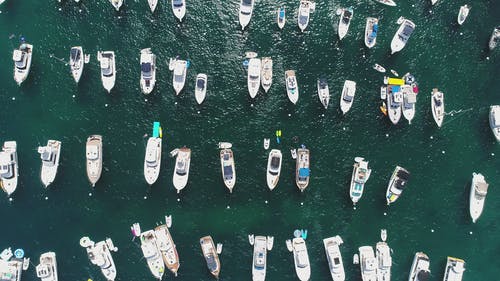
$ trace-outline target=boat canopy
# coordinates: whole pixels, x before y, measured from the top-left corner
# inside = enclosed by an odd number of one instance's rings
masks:
[[[23,52],[20,50],[16,50],[18,49],[14,50],[13,55],[13,60],[16,62],[18,62],[22,60],[23,56]]]
[[[224,166],[224,178],[225,180],[229,180],[233,179],[233,171],[232,166]]]
[[[397,177],[403,180],[407,181],[409,178],[410,177],[410,173],[406,170],[404,169],[400,169],[397,173]]]
[[[88,145],[87,148],[87,159],[90,160],[97,160],[99,157],[99,147],[96,145]]]
[[[407,101],[408,103],[412,103],[412,104],[416,103],[416,94],[412,92],[408,93],[407,94]]]
[[[389,76],[388,80],[388,84],[391,85],[404,85],[405,83],[406,82],[402,79],[398,78],[390,78]]]
[[[279,13],[279,15],[280,19],[284,19],[285,17],[285,10],[284,8],[280,8]]]
[[[299,171],[299,177],[308,177],[310,174],[310,169],[308,168],[300,168]]]
[[[157,122],[157,121],[153,123],[153,137],[156,138],[160,137],[160,132],[161,128],[160,126],[160,122]]]
[[[430,274],[430,273],[431,272],[422,270],[417,273],[417,277],[419,281],[425,281],[429,280]]]
[[[72,48],[70,52],[70,54],[71,60],[76,61],[80,60],[81,56],[80,50],[77,48]]]
[[[488,190],[489,184],[485,182],[477,182],[475,186],[476,186],[475,188],[477,192],[478,193],[482,195],[486,195]]]
[[[196,83],[197,87],[200,89],[204,89],[205,87],[205,80],[203,79],[198,79]]]

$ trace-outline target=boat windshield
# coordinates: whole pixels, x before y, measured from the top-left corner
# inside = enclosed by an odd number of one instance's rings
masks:
[[[254,262],[254,268],[259,270],[264,269],[265,265],[265,256],[263,252],[260,252],[256,254]]]
[[[53,152],[51,150],[47,149],[41,153],[41,158],[43,162],[50,165],[51,164],[53,165],[55,161],[55,156]]]
[[[224,179],[227,180],[232,180],[233,178],[233,171],[232,166],[224,166],[223,171],[224,169]]]
[[[307,14],[302,14],[302,12],[299,16],[298,23],[302,26],[307,24],[308,23],[309,15]]]
[[[104,57],[102,62],[101,63],[101,69],[103,76],[110,77],[113,75],[113,71],[112,62],[110,57]]]
[[[252,6],[252,4],[253,0],[242,0],[241,4],[245,6]]]
[[[215,271],[219,268],[218,267],[215,257],[211,254],[207,256],[206,257],[207,266],[211,272]]]
[[[81,56],[80,50],[76,48],[72,48],[70,52],[70,56],[71,60],[75,62],[80,60]]]
[[[145,78],[151,78],[152,76],[152,64],[150,63],[142,63],[141,68],[142,73]]]
[[[272,175],[277,175],[280,167],[280,160],[282,160],[278,157],[274,157],[271,159],[271,163],[270,172]]]
[[[184,76],[182,75],[174,75],[174,81],[177,83],[183,83],[184,81]]]
[[[21,58],[19,60],[15,61],[15,65],[17,69],[21,69],[21,70],[26,68],[27,66],[27,56],[24,52],[21,54]]]
[[[183,6],[183,0],[173,0],[173,5],[175,8],[179,8]]]
[[[183,176],[187,174],[187,169],[186,169],[187,167],[185,161],[179,161],[177,164],[176,170],[176,174],[177,174],[181,176]]]
[[[13,165],[11,164],[7,165],[1,165],[0,168],[0,177],[6,179],[14,178],[12,177],[14,176],[13,169]]]
[[[342,19],[342,21],[344,24],[348,24],[352,16],[352,14],[349,10],[345,10],[344,15]]]
[[[197,88],[202,89],[206,88],[205,87],[205,80],[201,79],[198,79],[197,82]]]
[[[87,159],[90,160],[97,160],[99,156],[99,149],[97,145],[90,145],[92,146],[87,146]]]

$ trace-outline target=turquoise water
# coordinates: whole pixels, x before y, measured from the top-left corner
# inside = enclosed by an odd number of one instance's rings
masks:
[[[144,230],[154,227],[167,214],[173,215],[172,233],[182,262],[177,280],[210,280],[197,240],[207,234],[223,244],[221,280],[251,280],[252,249],[247,238],[248,233],[275,236],[275,248],[269,253],[267,280],[296,280],[291,253],[284,246],[296,228],[308,229],[308,244],[313,280],[328,280],[329,274],[321,239],[339,234],[345,242],[341,249],[344,258],[347,280],[360,280],[359,267],[351,264],[352,255],[363,245],[376,245],[381,227],[388,229],[388,242],[393,251],[393,280],[406,280],[415,251],[424,251],[431,259],[432,280],[442,280],[447,255],[463,258],[467,262],[464,280],[495,280],[499,270],[493,263],[500,247],[499,216],[500,149],[488,126],[488,105],[498,104],[499,51],[486,51],[492,28],[499,23],[500,6],[497,1],[475,1],[463,27],[455,23],[461,1],[440,1],[432,9],[427,0],[412,4],[401,0],[394,9],[369,1],[319,1],[306,32],[301,35],[296,24],[297,1],[285,1],[289,17],[283,32],[275,24],[275,10],[283,1],[257,1],[251,23],[243,33],[238,24],[238,1],[188,1],[187,16],[181,25],[175,19],[168,3],[161,1],[152,16],[145,1],[127,1],[121,12],[115,12],[108,1],[84,1],[79,5],[68,1],[8,1],[0,6],[0,103],[0,141],[17,140],[21,180],[12,201],[0,200],[3,227],[0,247],[22,247],[35,264],[41,252],[52,250],[57,253],[60,280],[105,280],[98,269],[91,264],[77,241],[86,234],[96,241],[110,236],[120,250],[113,255],[118,271],[117,280],[153,280],[137,242],[131,242],[129,226],[138,220]],[[370,68],[376,62],[403,74],[411,70],[419,82],[417,114],[410,126],[403,120],[395,127],[379,111],[379,90],[383,76]],[[253,102],[249,97],[242,63],[244,52],[251,50],[274,59],[274,82],[268,94],[261,92]],[[149,189],[142,174],[146,140],[143,135],[151,132],[152,121],[161,120],[164,134],[162,169],[158,182]],[[35,148],[50,139],[62,140],[61,164],[56,182],[45,191],[39,179],[40,161]],[[104,170],[95,190],[91,190],[85,175],[85,140],[91,133],[104,135]],[[274,138],[275,129],[283,130],[282,143],[270,145],[283,151],[284,159],[280,181],[273,193],[268,190],[265,179],[267,153],[262,146],[263,137]],[[12,52],[22,34],[34,47],[33,67],[28,79],[19,89],[12,78]],[[139,88],[139,50],[150,46],[158,58],[158,79],[155,91],[146,101]],[[482,172],[491,185],[483,215],[474,226],[467,211],[472,172]],[[355,156],[365,156],[373,170],[358,208],[354,211],[347,192]],[[189,184],[179,196],[172,185],[173,161],[166,152],[185,145],[193,150]],[[304,143],[311,151],[311,183],[302,195],[294,185],[294,163],[289,156],[289,148]],[[232,142],[236,162],[237,182],[233,194],[229,194],[222,181],[216,144],[220,141]],[[95,54],[99,50],[115,50],[117,58],[117,84],[110,95],[102,88]],[[394,205],[387,208],[384,197],[388,179],[397,164],[413,173],[407,190]],[[418,27],[403,51],[391,57],[389,46],[400,15],[413,20]],[[81,45],[92,56],[77,87],[67,66],[57,58],[68,60],[70,46]],[[167,59],[178,55],[191,61],[186,87],[180,96],[175,97]],[[445,93],[447,115],[441,130],[435,126],[430,110],[429,93],[436,86]],[[345,79],[357,81],[356,99],[350,112],[343,117],[337,102]],[[367,51],[362,40],[367,16],[380,17],[380,31],[375,48]],[[336,31],[338,7],[354,7],[354,16],[348,35],[339,43]],[[284,71],[295,68],[300,89],[300,99],[294,107],[285,96]],[[209,75],[207,100],[199,107],[194,100],[194,79],[200,71]],[[325,112],[316,95],[316,78],[327,76],[331,95],[330,106]],[[23,280],[37,280],[33,267],[23,275]]]

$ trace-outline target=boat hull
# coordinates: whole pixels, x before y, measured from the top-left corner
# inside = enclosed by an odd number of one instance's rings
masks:
[[[280,150],[274,149],[269,153],[267,168],[266,178],[267,184],[269,189],[272,190],[277,186],[279,180],[282,162],[282,154]],[[272,167],[273,163],[273,158],[276,159],[274,160],[279,159],[278,164],[278,168],[274,169]]]
[[[146,95],[150,94],[153,90],[155,86],[156,82],[156,55],[153,54],[150,49],[143,49],[141,52],[141,60],[140,62],[141,68],[143,64],[150,64],[151,70],[150,68],[150,73],[145,73],[141,70],[140,86],[141,88],[142,93]]]
[[[16,191],[17,187],[19,174],[18,167],[17,144],[15,141],[5,141],[2,150],[2,159],[8,158],[8,160],[0,164],[5,165],[12,165],[12,174],[10,178],[6,178],[2,177],[0,179],[0,186],[4,191],[7,195],[9,197]]]
[[[61,142],[59,141],[53,140],[49,140],[47,144],[47,146],[52,148],[55,152],[53,165],[44,165],[44,163],[42,160],[41,173],[41,180],[45,187],[47,187],[52,183],[53,183],[56,177],[58,169],[60,157],[61,147]]]
[[[198,74],[197,77],[196,82],[198,85],[198,81],[204,81],[204,86],[203,88],[199,88],[196,84],[195,87],[195,98],[198,104],[202,104],[206,97],[207,82],[208,78],[206,74]]]
[[[70,63],[72,76],[77,84],[80,80],[83,72],[84,66],[84,57],[83,48],[79,46],[80,47],[74,47],[71,49],[77,49],[77,52],[79,52],[80,56],[79,60],[75,61],[70,57]]]
[[[221,168],[222,172],[222,177],[225,185],[229,190],[231,194],[235,184],[236,180],[236,176],[234,158],[233,153],[231,149],[223,149],[220,153]]]
[[[296,169],[296,184],[300,191],[303,192],[308,186],[310,178],[309,173],[310,168],[310,164],[309,160],[310,154],[309,150],[305,148],[299,148],[298,150],[297,148]],[[306,172],[306,175],[301,175],[301,169],[304,169],[304,172]]]
[[[492,105],[494,106],[490,106],[489,123],[493,134],[497,141],[498,142],[500,142],[500,105]]]
[[[24,68],[20,68],[16,67],[16,64],[14,64],[14,79],[18,85],[19,86],[26,80],[29,75],[31,67],[32,58],[33,46],[29,44],[21,44],[25,46],[24,50],[26,51],[26,63]]]
[[[441,127],[444,119],[445,114],[444,95],[442,92],[440,92],[436,89],[435,88],[431,94],[431,109],[433,117],[434,120],[438,127]]]
[[[173,184],[177,191],[177,193],[181,193],[179,192],[186,187],[188,181],[189,175],[191,155],[191,150],[188,148],[182,148],[178,150],[174,171],[173,178]]]
[[[160,225],[155,228],[155,235],[157,240],[158,250],[159,248],[164,263],[167,268],[176,276],[180,265],[179,258],[176,246],[168,229],[167,225]]]
[[[368,48],[372,48],[375,46],[376,42],[376,36],[372,38],[369,36],[372,34],[373,30],[373,26],[376,24],[378,25],[378,18],[368,17],[366,21],[365,32],[365,39],[364,37],[365,46]]]
[[[293,253],[294,259],[294,263],[297,276],[300,281],[309,281],[310,279],[311,272],[309,258],[307,248],[304,239],[299,237],[292,240]]]
[[[211,236],[207,236],[200,238],[200,244],[203,255],[207,263],[207,266],[210,272],[214,277],[218,279],[220,274],[221,266],[220,262],[213,240]],[[212,261],[213,259],[213,263],[212,265]]]
[[[261,60],[257,58],[250,58],[248,66],[247,85],[249,93],[249,94],[252,99],[255,98],[259,90],[260,85],[261,81]]]
[[[345,281],[345,274],[344,267],[340,250],[339,246],[342,244],[342,239],[338,236],[328,238],[324,239],[323,238],[323,242],[331,276],[333,281]]]
[[[285,72],[285,81],[287,93],[287,95],[290,101],[294,104],[296,104],[298,100],[299,96],[299,89],[294,70],[290,70]]]
[[[273,62],[271,58],[268,57],[262,59],[261,81],[261,85],[265,92],[267,93],[269,90],[272,84],[272,79],[273,73],[272,68],[273,70]]]
[[[354,81],[346,80],[344,84],[343,90],[340,99],[340,104],[341,110],[345,115],[351,108],[354,100],[356,89],[356,84]]]
[[[144,176],[146,181],[149,185],[153,185],[157,180],[159,176],[161,167],[162,143],[162,139],[160,138],[150,137],[147,143],[144,164]]]
[[[486,182],[483,175],[479,173],[473,173],[473,177],[471,185],[470,195],[469,202],[470,203],[469,207],[470,215],[472,219],[473,223],[475,223],[481,215],[483,211],[485,202],[485,195],[483,196],[476,195],[476,185],[482,183],[486,183]]]
[[[86,163],[87,177],[93,188],[99,179],[100,179],[102,171],[102,136],[98,135],[92,135],[87,139],[86,150]]]

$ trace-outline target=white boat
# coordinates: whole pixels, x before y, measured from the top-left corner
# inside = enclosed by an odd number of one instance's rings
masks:
[[[56,140],[49,140],[46,146],[38,147],[38,152],[40,155],[42,161],[41,170],[41,180],[45,187],[48,187],[55,179],[57,172],[59,164],[61,148],[61,142]]]
[[[441,128],[445,115],[444,94],[441,92],[436,88],[434,88],[431,94],[431,109],[434,120],[439,128],[440,126]]]
[[[267,93],[272,84],[273,68],[273,62],[271,58],[269,57],[263,57],[262,60],[261,79],[261,84],[265,92]]]
[[[391,73],[397,77],[399,77],[399,75],[395,70],[391,69],[390,68]]]
[[[435,5],[436,4],[438,0],[431,0],[431,5]]]
[[[402,113],[404,117],[408,120],[409,124],[411,124],[411,122],[415,115],[415,105],[417,100],[416,99],[416,93],[414,93],[412,89],[413,87],[409,85],[402,85],[401,88],[403,95]]]
[[[286,21],[286,11],[285,7],[280,7],[277,11],[277,23],[279,28],[282,29],[284,28]]]
[[[290,150],[292,159],[296,159],[297,157],[297,150],[294,148],[293,148]]]
[[[307,28],[310,18],[310,13],[314,11],[315,7],[315,3],[311,1],[303,0],[301,0],[298,12],[298,25],[302,33]]]
[[[253,253],[252,274],[252,281],[264,281],[266,276],[267,260],[267,251],[271,250],[273,246],[273,242],[274,238],[269,236],[255,236],[255,239],[251,234],[251,243],[254,247]]]
[[[22,271],[23,271],[24,261],[22,258],[15,258],[12,252],[10,247],[1,252],[3,253],[0,256],[0,276],[1,280],[10,281],[21,281]]]
[[[382,66],[376,63],[375,65],[374,63],[373,69],[374,69],[381,73],[385,73],[386,71],[386,69]]]
[[[152,13],[154,13],[155,10],[157,6],[158,2],[158,0],[148,0],[148,4]]]
[[[428,257],[425,253],[419,252],[418,251],[415,255],[410,272],[408,281],[425,281],[429,280],[430,274],[430,262]]]
[[[282,155],[281,151],[277,149],[274,149],[270,151],[268,159],[267,170],[266,176],[267,184],[270,190],[273,190],[276,186],[279,180],[282,162]]]
[[[491,107],[490,105],[489,121],[490,127],[497,141],[500,142],[500,105],[492,105]]]
[[[468,16],[470,9],[471,8],[467,5],[463,5],[465,6],[461,6],[457,17],[457,21],[459,25],[462,25]]]
[[[488,190],[489,184],[485,180],[484,176],[480,173],[473,173],[470,195],[470,205],[469,207],[470,213],[473,223],[475,223],[482,213],[484,206],[485,200]]]
[[[176,60],[175,62],[175,66],[173,72],[173,86],[176,93],[177,96],[183,88],[184,87],[187,73],[187,61],[185,60]]]
[[[156,279],[161,280],[164,274],[165,268],[164,261],[163,261],[161,252],[158,246],[156,235],[154,230],[148,230],[147,232],[142,232],[140,236],[141,244],[141,248],[144,257],[152,274]]]
[[[465,261],[461,259],[452,257],[447,257],[447,262],[443,278],[443,281],[461,281],[463,277],[463,274],[465,270]]]
[[[377,281],[377,267],[378,267],[374,252],[372,247],[370,246],[361,246],[363,247],[359,247],[359,255],[360,265],[362,280],[365,281]]]
[[[498,27],[495,27],[490,38],[489,43],[489,49],[491,50],[495,49],[498,44],[500,41],[500,26],[496,26]]]
[[[234,159],[233,153],[231,149],[232,145],[229,143],[220,143],[218,148],[221,148],[220,154],[220,158],[222,174],[223,179],[224,183],[231,193],[234,187],[236,180],[235,164]]]
[[[37,277],[41,279],[41,281],[58,281],[58,274],[57,267],[56,254],[53,252],[48,252],[41,254],[41,255],[39,259],[40,263],[36,267],[36,273]]]
[[[115,265],[112,257],[111,252],[112,251],[116,252],[118,249],[113,244],[111,239],[107,238],[106,240],[95,243],[88,237],[82,237],[80,240],[80,245],[85,248],[89,259],[91,263],[99,267],[106,280],[110,281],[114,281],[117,273]]]
[[[350,8],[343,8],[340,16],[338,30],[339,40],[342,40],[346,35],[348,31],[353,15],[353,11],[352,7],[348,7]]]
[[[345,281],[345,273],[341,253],[339,247],[343,242],[340,236],[337,236],[324,239],[323,240],[326,255],[329,266],[330,273],[333,281]]]
[[[392,263],[391,250],[386,242],[378,242],[376,245],[376,255],[378,267],[377,270],[377,281],[390,281],[391,279],[391,271]]]
[[[299,90],[294,70],[289,70],[285,72],[285,83],[286,85],[287,95],[290,101],[294,104],[296,104],[298,100],[299,96]]]
[[[116,11],[119,11],[120,7],[123,5],[124,1],[125,0],[110,0],[111,4],[112,4]]]
[[[101,175],[102,169],[102,162],[103,158],[102,151],[102,136],[98,135],[92,135],[88,137],[86,144],[86,165],[87,177],[93,188],[99,179]]]
[[[101,74],[101,78],[103,86],[109,93],[115,85],[116,76],[116,72],[115,55],[113,51],[98,51],[97,58],[100,63]]]
[[[368,161],[364,161],[364,158],[360,157],[356,157],[355,162],[353,166],[353,171],[351,179],[350,190],[350,197],[354,205],[359,201],[363,194],[365,184],[369,178],[372,170],[368,168]]]
[[[30,44],[22,43],[19,48],[13,51],[14,71],[14,79],[19,86],[25,81],[29,74],[31,66],[32,58],[33,46]]]
[[[371,48],[375,46],[378,32],[378,18],[370,17],[368,17],[366,21],[365,32],[365,36],[364,40],[366,47]]]
[[[397,23],[401,22],[400,26],[394,36],[391,42],[391,54],[393,54],[400,51],[404,48],[413,32],[414,32],[416,26],[415,25],[411,20],[400,18]]]
[[[346,114],[350,109],[353,103],[356,90],[356,82],[350,80],[346,80],[343,87],[342,93],[340,99],[340,106],[343,113],[344,114]]]
[[[14,193],[17,187],[19,174],[18,168],[17,145],[16,141],[6,141],[3,145],[2,150],[0,153],[0,185],[3,190],[7,195],[9,197]]]
[[[328,82],[327,82],[326,78],[320,78],[317,80],[317,84],[318,96],[320,101],[324,108],[327,109],[329,102],[330,97],[329,90]]]
[[[306,148],[305,147],[297,149],[296,170],[296,184],[300,191],[303,192],[307,187],[309,183],[310,177],[310,151]]]
[[[401,195],[407,185],[407,181],[409,180],[410,174],[407,170],[397,165],[390,179],[386,193],[386,197],[387,203],[388,205],[395,202]]]
[[[263,145],[265,150],[269,149],[270,145],[270,140],[269,138],[265,138],[263,142]]]
[[[163,259],[165,266],[177,277],[177,272],[180,266],[179,256],[177,251],[176,246],[168,229],[170,227],[166,224],[155,227],[156,243]],[[172,217],[166,217],[171,218]]]
[[[392,6],[396,6],[396,3],[392,0],[374,0],[377,2],[385,5]]]
[[[208,78],[206,74],[205,74],[199,73],[196,78],[195,93],[195,98],[198,104],[201,104],[204,100],[206,96],[207,84]]]
[[[173,184],[177,191],[179,194],[181,190],[184,189],[187,184],[189,174],[191,155],[191,149],[184,147],[179,149],[177,154],[173,177]]]
[[[155,183],[159,176],[160,171],[161,167],[162,143],[162,138],[158,136],[156,137],[149,137],[146,148],[144,164],[144,174],[147,184],[151,185]]]
[[[294,259],[295,270],[298,277],[300,281],[309,281],[311,273],[310,263],[308,253],[305,241],[302,237],[297,237],[292,239],[291,245],[293,253]]]
[[[156,80],[156,55],[152,53],[151,48],[147,48],[141,50],[140,58],[141,72],[140,84],[141,90],[143,94],[150,94],[153,90],[155,86]]]
[[[239,18],[239,22],[242,28],[243,31],[245,28],[249,23],[251,19],[253,11],[254,4],[255,0],[240,0]]]
[[[259,90],[261,81],[261,60],[258,58],[250,58],[248,66],[247,85],[249,93],[249,94],[252,99],[255,98]]]
[[[401,91],[394,92],[393,90],[397,88],[393,86],[388,86],[387,89],[388,90],[387,95],[387,109],[389,118],[394,125],[396,125],[399,121],[402,115],[402,109],[403,95]]]
[[[0,0],[0,5],[4,3],[6,0]]]
[[[83,48],[80,46],[75,46],[77,47],[72,47],[70,51],[70,60],[69,62],[71,70],[72,75],[76,83],[78,83],[82,75],[84,67],[85,61],[85,56],[83,52]]]
[[[202,252],[203,255],[206,261],[207,266],[211,274],[218,280],[221,268],[221,264],[218,255],[221,251],[217,251],[219,247],[220,244],[217,245],[217,249],[215,246],[213,240],[211,236],[206,236],[201,238],[200,239],[200,244]]]
[[[172,9],[175,16],[181,23],[186,13],[186,0],[172,0]]]

